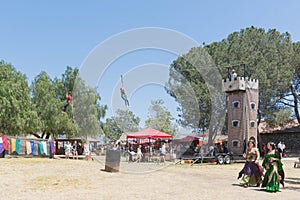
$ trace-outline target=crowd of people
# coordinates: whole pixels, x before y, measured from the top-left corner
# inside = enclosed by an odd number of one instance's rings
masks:
[[[68,140],[64,146],[65,158],[68,159],[72,156],[72,158],[78,160],[79,150],[84,154],[84,160],[94,159],[91,156],[91,145],[88,141],[84,143],[83,144],[79,143],[75,140],[72,144]]]
[[[275,192],[280,190],[280,183],[284,188],[284,180],[285,176],[283,168],[283,165],[281,161],[285,147],[283,142],[279,142],[278,146],[274,142],[270,142],[266,145],[266,149],[262,149],[263,155],[262,159],[262,163],[260,166],[260,152],[256,146],[255,140],[249,140],[247,144],[247,148],[246,152],[243,156],[246,158],[246,162],[242,170],[239,172],[238,179],[241,179],[240,184],[244,186],[244,187],[253,186],[266,188],[266,191]]]
[[[165,142],[161,142],[141,144],[130,143],[123,145],[119,142],[117,142],[117,143],[113,149],[115,150],[119,150],[123,156],[127,157],[128,162],[135,162],[139,163],[143,161],[150,162],[165,163],[166,159],[167,152],[171,153],[172,152],[172,148],[170,144]]]

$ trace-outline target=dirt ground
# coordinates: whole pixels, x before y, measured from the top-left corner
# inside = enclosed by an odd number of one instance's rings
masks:
[[[281,191],[276,193],[268,193],[264,189],[255,187],[244,188],[238,185],[237,174],[244,164],[240,163],[225,165],[197,164],[191,167],[187,164],[176,165],[172,164],[134,163],[121,162],[120,172],[116,173],[110,173],[103,171],[104,167],[103,158],[98,158],[93,161],[56,159],[36,158],[6,158],[0,160],[0,199],[6,200],[27,199],[35,200],[42,199],[103,199],[105,200],[114,199],[198,199],[203,200],[210,199],[258,199],[270,199],[274,200],[278,199],[295,200],[300,198],[300,168],[293,168],[294,160],[283,160],[286,177],[286,187],[281,189]]]

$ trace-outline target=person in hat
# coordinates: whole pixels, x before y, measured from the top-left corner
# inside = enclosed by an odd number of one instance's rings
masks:
[[[246,153],[242,156],[246,159],[246,162],[243,168],[243,173],[242,178],[240,184],[244,186],[244,187],[253,186],[260,186],[260,185],[262,181],[263,169],[259,164],[259,160],[260,156],[258,148],[256,148],[255,141],[253,140],[249,140],[247,144],[248,149],[247,147]]]

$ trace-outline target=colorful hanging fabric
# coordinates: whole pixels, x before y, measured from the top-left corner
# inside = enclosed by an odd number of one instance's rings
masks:
[[[9,145],[7,137],[3,135],[2,138],[3,143],[4,147],[4,148],[7,152],[9,149]]]
[[[38,145],[40,152],[41,155],[44,154],[44,150],[42,142],[38,142]]]
[[[34,141],[30,141],[31,151],[33,155],[37,154],[35,152],[35,147],[34,149],[35,144],[34,146]]]
[[[47,150],[47,143],[44,141],[42,142],[45,155],[47,155],[48,151]]]
[[[50,151],[53,155],[55,152],[55,150],[54,141],[51,140],[50,143]]]
[[[20,154],[20,140],[18,137],[16,140],[16,153],[19,154]]]
[[[26,140],[21,139],[20,142],[20,154],[22,155],[26,155]]]
[[[4,148],[3,139],[2,141],[2,136],[0,136],[0,154],[5,150]]]
[[[11,153],[15,152],[16,150],[16,139],[15,138],[11,138]]]
[[[31,145],[30,141],[26,141],[26,154],[28,155],[32,153]]]
[[[39,155],[39,147],[38,142],[35,142],[34,147],[35,151],[35,155]]]

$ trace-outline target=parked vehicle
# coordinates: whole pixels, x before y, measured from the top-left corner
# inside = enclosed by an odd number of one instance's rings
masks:
[[[192,160],[194,161],[190,164],[191,166],[197,163],[201,163],[210,162],[218,164],[230,164],[233,160],[236,161],[244,161],[243,154],[234,155],[228,152],[223,143],[223,148],[219,148],[221,147],[219,143],[218,143],[213,146],[209,147],[207,151],[202,151],[194,153],[190,149],[182,154],[178,159],[180,160],[176,163],[176,164],[180,162],[180,164],[182,160]]]

